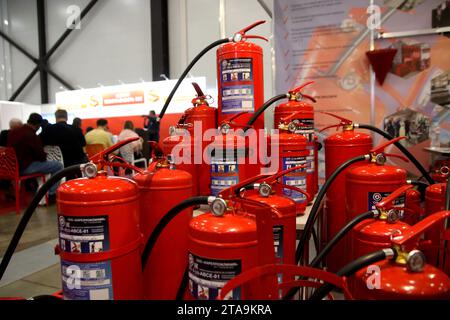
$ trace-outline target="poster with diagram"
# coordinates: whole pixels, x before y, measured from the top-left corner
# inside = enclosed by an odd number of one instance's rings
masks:
[[[450,147],[450,60],[445,52],[450,51],[450,38],[448,34],[432,34],[384,39],[376,39],[379,30],[386,33],[421,30],[450,26],[450,1],[436,0],[418,1],[374,0],[375,7],[369,8],[370,1],[346,0],[326,0],[314,1],[276,0],[274,5],[276,73],[276,92],[283,92],[306,81],[316,81],[304,92],[317,98],[316,109],[328,111],[360,123],[371,123],[388,131],[394,136],[405,135],[404,145],[424,163],[428,163],[429,155],[423,148],[432,144]],[[371,72],[366,53],[371,47],[371,41],[375,49],[393,48],[397,50],[392,66],[382,87],[375,81],[371,85]],[[316,129],[338,122],[331,117],[316,113]],[[376,13],[379,22],[377,29],[373,27],[373,18]],[[411,165],[406,165],[407,169],[417,173]]]

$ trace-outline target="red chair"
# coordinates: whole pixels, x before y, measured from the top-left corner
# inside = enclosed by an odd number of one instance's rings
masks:
[[[0,179],[5,180],[9,180],[14,181],[15,187],[16,211],[17,214],[20,214],[20,191],[21,181],[22,181],[34,178],[42,178],[43,183],[45,183],[46,175],[42,173],[38,173],[29,175],[20,176],[19,171],[19,167],[15,151],[13,148],[7,147],[0,147]]]

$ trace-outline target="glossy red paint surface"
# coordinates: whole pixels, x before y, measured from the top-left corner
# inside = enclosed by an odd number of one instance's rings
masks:
[[[177,291],[187,263],[187,234],[188,226],[192,213],[192,207],[179,213],[162,232],[150,256],[144,271],[144,294],[146,299],[175,299]],[[157,224],[166,213],[176,205],[192,196],[192,176],[186,171],[161,167],[149,172],[147,171],[143,174],[135,174],[134,179],[140,188],[140,227],[145,243]],[[170,274],[170,277],[162,277],[161,274]]]
[[[219,124],[224,120],[237,113],[248,110],[243,109],[238,112],[226,113],[222,112],[223,98],[222,89],[226,88],[229,89],[238,89],[242,86],[253,86],[253,108],[254,110],[236,120],[237,124],[244,125],[250,119],[251,115],[263,105],[264,101],[264,83],[263,60],[263,50],[258,44],[243,40],[239,42],[231,42],[221,45],[216,52],[217,59],[218,93],[218,122]],[[250,79],[246,81],[235,81],[224,83],[221,74],[221,66],[224,60],[235,59],[239,58],[251,59],[251,70],[252,68]],[[264,117],[262,114],[253,125],[254,129],[264,129]]]
[[[136,183],[128,179],[103,175],[90,179],[84,178],[67,181],[57,189],[57,203],[58,217],[67,219],[69,217],[82,218],[88,220],[95,219],[106,216],[107,227],[104,236],[109,242],[109,250],[92,253],[76,253],[60,252],[61,259],[74,264],[95,263],[110,263],[112,278],[112,298],[117,299],[143,299],[142,284],[142,275],[140,259],[142,237],[139,228],[139,207],[138,198],[139,192]]]
[[[339,166],[349,159],[369,153],[369,151],[372,147],[372,141],[371,136],[366,134],[357,132],[353,130],[349,130],[336,133],[331,135],[324,140],[325,154],[325,162],[326,178],[327,180]],[[325,213],[322,234],[321,238],[326,241],[332,239],[341,228],[347,223],[345,197],[346,193],[345,176],[348,171],[358,166],[366,164],[363,162],[354,164],[342,172],[334,181],[327,192],[324,209]],[[346,250],[345,238],[330,252],[327,261],[327,265],[330,271],[337,272],[344,264],[344,254]]]

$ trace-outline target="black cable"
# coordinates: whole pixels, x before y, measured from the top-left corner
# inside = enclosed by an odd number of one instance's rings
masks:
[[[287,98],[287,94],[282,94],[275,96],[266,101],[260,108],[258,108],[248,121],[246,125],[246,128],[244,128],[244,132],[248,130],[254,123],[261,114],[269,107],[274,103],[285,98]]]
[[[364,255],[349,263],[338,271],[337,275],[341,277],[345,276],[346,277],[350,277],[358,271],[365,267],[385,259],[388,257],[386,248],[384,249]],[[327,283],[317,289],[314,293],[308,300],[321,300],[335,287],[331,284]]]
[[[433,184],[435,183],[433,179],[432,179],[430,175],[416,158],[398,141],[397,140],[394,144],[415,166],[421,173],[426,180],[427,180],[429,184]],[[367,129],[371,131],[375,132],[381,135],[388,140],[391,140],[395,138],[391,136],[391,135],[384,131],[374,126],[366,124],[358,124],[355,128]]]
[[[227,38],[224,39],[221,39],[214,42],[210,44],[206,47],[198,54],[196,55],[183,72],[179,78],[177,82],[173,88],[164,104],[164,105],[161,111],[157,117],[161,120],[165,113],[167,108],[181,83],[192,68],[202,56],[208,52],[208,51],[217,46],[231,41]]]
[[[352,230],[354,226],[355,226],[362,221],[367,220],[365,219],[373,218],[375,215],[374,211],[369,211],[355,217],[342,228],[327,244],[321,252],[317,254],[317,255],[309,265],[311,267],[315,268],[319,266],[323,259],[348,232]],[[288,300],[292,299],[297,292],[298,288],[292,288],[286,295],[282,300]]]
[[[316,252],[316,253],[320,251],[320,247],[318,238],[317,233],[315,228],[313,226],[312,231],[312,236],[314,245]]]
[[[5,253],[2,259],[0,266],[0,280],[1,280],[22,236],[25,229],[28,223],[42,198],[43,198],[52,186],[63,178],[76,173],[80,171],[81,164],[77,164],[63,169],[57,172],[39,188],[37,192],[24,212],[22,217],[11,240]]]
[[[348,160],[337,168],[327,180],[323,185],[318,194],[312,208],[309,216],[305,225],[303,232],[296,250],[296,263],[298,264],[302,259],[305,245],[309,238],[309,234],[312,228],[322,201],[325,195],[332,183],[340,173],[353,164],[357,162],[365,160],[365,154]]]
[[[160,235],[164,229],[171,221],[174,218],[182,211],[192,206],[204,204],[208,204],[208,200],[209,196],[197,196],[185,200],[181,202],[167,212],[161,219],[158,223],[148,239],[144,248],[141,258],[142,269],[144,269],[147,263],[153,249]]]

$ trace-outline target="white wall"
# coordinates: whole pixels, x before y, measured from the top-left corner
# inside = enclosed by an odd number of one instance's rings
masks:
[[[72,85],[86,88],[97,87],[99,83],[106,85],[119,84],[119,80],[127,83],[138,82],[142,79],[148,81],[152,80],[151,51],[150,1],[134,0],[100,0],[91,10],[82,22],[80,30],[74,30],[51,58],[50,63],[51,69]],[[6,1],[8,21],[8,26],[2,24],[3,30],[21,44],[34,55],[38,57],[38,43],[36,9],[36,2],[28,0],[0,0],[1,5]],[[69,15],[66,10],[71,5],[77,5],[82,10],[89,1],[85,0],[47,0],[47,48],[48,50],[65,30],[66,26],[66,21]],[[15,49],[11,49],[12,92],[18,87],[33,68],[35,64]],[[29,85],[16,100],[31,103],[40,103],[39,75],[37,75]],[[50,102],[54,102],[55,93],[62,90],[61,84],[49,75]],[[0,100],[7,100],[9,96],[2,95],[0,90]],[[6,15],[3,11],[0,16]]]

